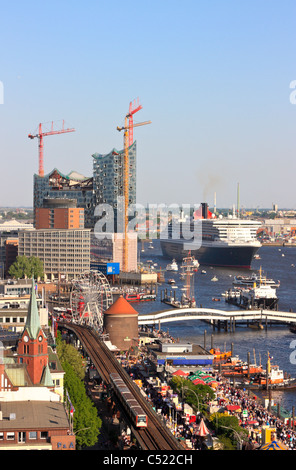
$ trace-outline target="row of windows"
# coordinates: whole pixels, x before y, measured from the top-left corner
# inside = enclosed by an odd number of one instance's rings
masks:
[[[0,317],[0,323],[25,323],[25,318],[23,317]]]
[[[39,439],[48,439],[48,432],[46,431],[42,431],[38,433],[37,431],[30,431],[26,432],[20,431],[22,432],[9,432],[3,433],[5,432],[0,432],[0,441],[3,441],[6,436],[6,440],[13,441],[15,441],[17,436],[18,442],[26,442],[26,439],[33,440],[37,440],[38,436],[39,433]]]

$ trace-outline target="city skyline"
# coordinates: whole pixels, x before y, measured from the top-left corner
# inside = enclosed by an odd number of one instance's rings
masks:
[[[138,203],[197,204],[205,201],[212,207],[216,192],[217,207],[230,207],[237,202],[237,184],[240,183],[240,202],[242,206],[268,208],[275,202],[279,207],[294,208],[293,188],[295,167],[294,144],[296,105],[291,97],[296,71],[293,54],[295,39],[294,17],[296,5],[290,0],[281,5],[275,1],[250,2],[238,5],[234,0],[205,2],[201,1],[137,4],[131,1],[124,4],[114,1],[107,3],[90,1],[87,6],[74,2],[61,4],[54,0],[49,9],[32,1],[2,6],[1,53],[0,81],[2,85],[3,101],[0,105],[0,122],[2,177],[0,195],[0,207],[33,206],[33,175],[38,172],[38,141],[27,139],[40,123],[63,120],[77,131],[72,134],[44,138],[44,169],[46,174],[56,168],[65,174],[75,171],[91,177],[94,153],[108,154],[113,148],[122,150],[124,136],[115,129],[123,123],[130,101],[138,97],[143,108],[135,117],[136,122],[151,120],[152,125],[134,130],[134,138],[137,142],[137,199]]]

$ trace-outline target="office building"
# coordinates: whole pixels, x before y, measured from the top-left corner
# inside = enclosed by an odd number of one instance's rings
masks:
[[[9,258],[8,263],[10,265],[13,260],[15,253],[15,248],[13,245],[18,238],[18,235],[21,230],[34,230],[33,224],[20,222],[14,219],[0,223],[0,278],[4,278],[5,271],[7,271],[8,265],[6,265],[6,254]],[[13,239],[12,245],[10,244]]]
[[[21,231],[19,237],[19,255],[28,257],[32,256],[37,257],[43,262],[44,270],[44,280],[57,280],[62,277],[68,281],[90,269],[90,229],[42,229],[32,231]]]

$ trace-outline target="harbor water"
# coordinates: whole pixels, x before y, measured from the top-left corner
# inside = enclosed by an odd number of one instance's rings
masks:
[[[191,342],[203,346],[206,337],[206,348],[210,350],[212,334],[214,346],[222,351],[231,349],[232,344],[234,355],[238,355],[243,361],[247,361],[249,352],[251,361],[266,366],[268,352],[272,358],[272,364],[276,364],[285,372],[296,379],[296,334],[291,332],[288,325],[273,325],[263,329],[252,329],[245,325],[236,325],[235,332],[213,329],[211,325],[203,321],[195,320],[172,323],[162,323],[161,328],[169,332],[173,337],[185,342]],[[278,309],[284,311],[296,311],[295,291],[296,281],[296,247],[262,246],[258,253],[261,259],[253,259],[252,270],[246,270],[234,268],[220,268],[205,266],[200,266],[198,272],[194,274],[194,283],[195,297],[197,306],[227,310],[237,310],[238,308],[225,302],[224,298],[221,294],[232,287],[233,277],[239,274],[249,276],[253,272],[259,272],[260,266],[265,277],[280,281],[280,287],[276,289],[279,300]],[[176,297],[181,298],[183,282],[180,277],[180,267],[179,272],[165,271],[166,265],[172,261],[162,257],[159,241],[154,240],[152,250],[145,246],[145,251],[139,253],[140,261],[144,263],[151,260],[157,270],[161,268],[165,276],[165,282],[158,287],[157,301],[151,302],[137,302],[134,306],[140,314],[149,313],[170,308],[169,306],[161,302],[160,291],[165,289],[176,292]],[[274,403],[279,404],[289,412],[296,406],[296,389],[292,390],[273,391],[272,396]],[[167,283],[168,279],[174,279],[177,287],[175,290]],[[219,281],[212,281],[214,275]],[[220,299],[220,301],[213,301],[213,299]]]

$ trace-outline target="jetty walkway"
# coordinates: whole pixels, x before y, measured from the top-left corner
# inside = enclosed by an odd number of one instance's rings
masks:
[[[163,310],[147,314],[140,314],[138,318],[138,325],[159,325],[163,323],[166,323],[182,321],[202,320],[211,323],[215,326],[221,322],[225,322],[230,323],[232,330],[237,322],[243,323],[254,322],[258,322],[266,325],[271,322],[277,322],[283,324],[287,324],[296,323],[296,312],[285,312],[281,311],[260,309],[254,310],[225,310],[206,308],[176,308]]]

